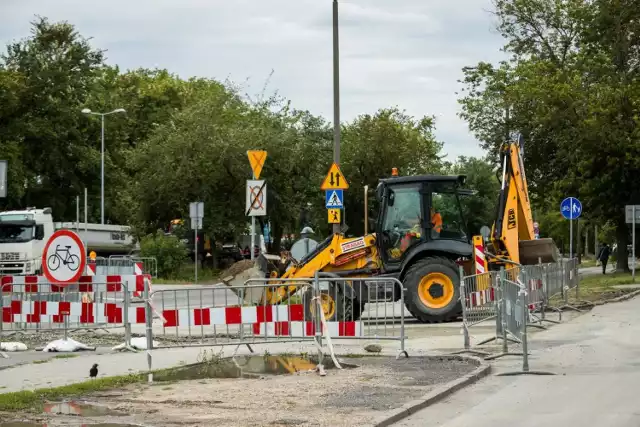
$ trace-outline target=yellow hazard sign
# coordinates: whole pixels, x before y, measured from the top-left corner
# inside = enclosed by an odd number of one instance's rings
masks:
[[[341,210],[339,209],[328,209],[328,223],[333,224],[340,224],[341,222]]]
[[[321,190],[335,190],[340,189],[345,190],[349,188],[348,183],[341,171],[338,165],[334,162],[331,167],[321,186]]]
[[[253,178],[257,180],[259,178],[265,162],[266,161],[267,153],[266,151],[254,150],[248,150],[247,153],[254,177]]]

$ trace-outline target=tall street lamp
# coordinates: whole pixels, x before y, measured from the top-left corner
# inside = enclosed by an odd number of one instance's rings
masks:
[[[105,128],[104,124],[105,122],[105,116],[118,113],[126,113],[125,109],[121,108],[116,109],[112,111],[106,113],[92,112],[90,109],[86,108],[81,111],[84,114],[100,116],[101,118],[101,224],[104,224],[104,166],[105,144],[104,132]]]
[[[340,86],[339,47],[339,5],[337,0],[333,0],[332,8],[333,46],[333,102],[334,100],[333,111],[334,142],[333,153],[333,160],[338,166],[340,163],[340,145],[341,141],[340,128]],[[340,224],[333,224],[333,233],[339,233],[341,226]]]

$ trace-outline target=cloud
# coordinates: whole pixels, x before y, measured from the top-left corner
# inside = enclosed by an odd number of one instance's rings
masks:
[[[37,13],[54,21],[66,20],[73,24],[98,47],[107,50],[108,62],[124,68],[163,67],[186,77],[197,75],[244,82],[248,79],[248,93],[259,93],[272,70],[269,88],[292,100],[296,107],[309,110],[330,120],[332,116],[332,0],[111,0],[107,2],[90,2],[79,0],[0,0],[0,40],[5,42],[29,36],[29,23]],[[382,107],[397,106],[416,116],[436,115],[437,137],[444,142],[450,160],[460,155],[482,155],[478,143],[468,131],[467,124],[456,116],[459,110],[456,94],[462,67],[482,60],[497,61],[505,57],[499,51],[503,41],[492,29],[491,0],[340,0],[340,19],[341,111],[343,120],[351,120],[360,114],[373,112]]]

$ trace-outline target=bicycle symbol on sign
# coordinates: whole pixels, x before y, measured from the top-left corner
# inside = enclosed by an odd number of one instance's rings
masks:
[[[80,259],[77,255],[69,253],[71,246],[65,246],[65,248],[60,248],[60,245],[56,245],[56,252],[50,255],[47,261],[47,265],[50,271],[55,271],[59,268],[61,264],[67,266],[72,271],[76,271],[80,264]],[[66,254],[64,257],[59,254]]]

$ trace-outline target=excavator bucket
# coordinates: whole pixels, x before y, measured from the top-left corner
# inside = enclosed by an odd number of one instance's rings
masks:
[[[538,262],[546,263],[557,262],[559,251],[552,238],[541,238],[543,239],[529,240],[523,240],[519,241],[519,253],[520,263],[524,265],[532,265],[540,263]]]

